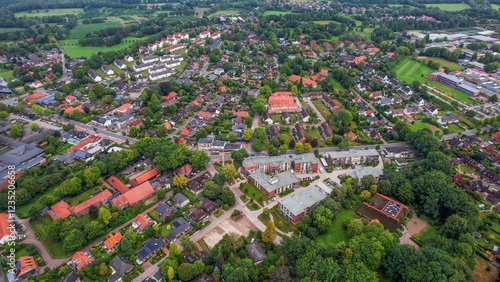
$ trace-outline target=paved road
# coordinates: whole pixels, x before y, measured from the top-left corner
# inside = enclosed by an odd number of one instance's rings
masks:
[[[35,233],[31,227],[29,223],[29,219],[22,219],[24,220],[16,219],[21,221],[23,225],[26,229],[26,233],[27,237],[21,243],[28,244],[33,244],[37,249],[39,253],[44,260],[47,265],[43,268],[38,268],[38,274],[43,273],[45,267],[53,268],[65,263],[69,260],[69,258],[57,259],[52,258],[51,256],[43,244],[35,237]]]
[[[326,121],[322,114],[321,113],[314,104],[311,100],[307,100],[306,103],[316,112],[317,116],[320,121],[320,124]]]

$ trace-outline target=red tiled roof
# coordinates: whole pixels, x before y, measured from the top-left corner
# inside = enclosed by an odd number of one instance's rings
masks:
[[[67,112],[67,114],[71,114],[72,113],[76,110],[80,111],[80,112],[84,113],[84,110],[80,107],[78,107],[74,108],[70,106],[71,107],[66,108],[64,111],[65,115]]]
[[[9,214],[5,213],[0,213],[0,240],[4,238],[5,236],[9,236],[11,233],[9,228],[9,224],[8,217],[9,219]]]
[[[157,167],[148,171],[129,181],[130,185],[133,187],[135,187],[159,175],[160,173],[160,172]]]
[[[86,256],[86,253],[79,251],[74,254],[70,262],[75,265],[76,265],[78,270],[82,269],[84,267],[94,261],[94,258],[92,257],[88,254]]]
[[[33,256],[22,256],[24,257],[19,257],[15,265],[16,265],[16,276],[21,276],[31,271],[36,270],[37,266]]]
[[[238,117],[245,118],[249,115],[248,111],[234,111],[232,112],[233,114],[234,115]]]
[[[191,164],[187,163],[185,164],[180,167],[176,169],[176,172],[179,174],[187,174],[191,172],[192,171],[192,167]]]
[[[130,189],[116,177],[115,176],[111,176],[107,181],[110,185],[122,194],[123,194],[129,191]]]
[[[153,224],[155,222],[151,219],[146,218],[143,214],[139,214],[134,218],[133,222],[135,222],[139,221],[140,223],[139,229],[143,231],[149,226]]]
[[[112,200],[112,204],[122,207],[126,206],[127,204],[131,206],[152,196],[156,192],[148,181],[147,181],[130,190],[124,194],[117,197]]]
[[[172,125],[167,121],[165,121],[164,125],[166,129],[171,129],[172,127]]]
[[[77,214],[85,210],[98,203],[103,202],[112,197],[112,193],[108,190],[105,190],[95,195],[91,198],[83,202],[76,206],[70,208],[70,211],[75,214]]]
[[[177,95],[177,93],[173,91],[172,91],[166,96],[161,97],[164,98],[162,99],[168,102],[172,101]]]
[[[93,136],[91,136],[78,144],[74,146],[69,149],[68,150],[69,153],[71,153],[75,152],[80,149],[91,143],[94,143],[100,140],[101,138],[97,136],[91,135]]]
[[[300,81],[301,77],[297,75],[293,74],[294,75],[290,76],[289,81],[294,82]]]
[[[37,92],[35,93],[27,96],[23,99],[27,102],[31,102],[31,101],[39,99],[45,96],[45,94],[41,92]]]
[[[107,235],[107,239],[104,242],[104,244],[108,250],[112,249],[113,248],[119,243],[120,243],[123,237],[121,233],[119,232],[118,232],[113,235],[111,233]]]
[[[208,112],[199,112],[198,114],[198,118],[209,119],[213,118],[212,117],[212,114]]]
[[[55,204],[50,207],[50,211],[48,213],[50,217],[54,220],[58,218],[65,218],[71,215],[70,207],[65,201],[61,200],[61,201]]]
[[[124,104],[116,109],[116,111],[123,112],[124,112],[132,108],[133,106],[133,105],[129,103],[125,103],[127,104]]]
[[[187,128],[183,128],[182,130],[181,128],[180,134],[183,135],[188,135],[189,134],[189,130]]]
[[[353,59],[353,63],[355,63],[357,65],[364,61],[365,59],[366,61],[366,56],[361,56],[357,57]]]

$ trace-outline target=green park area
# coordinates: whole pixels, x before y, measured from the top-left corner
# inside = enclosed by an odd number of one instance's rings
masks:
[[[456,71],[464,69],[464,67],[454,62],[449,61],[445,59],[436,57],[420,57],[418,58],[422,63],[426,64],[428,60],[435,62],[436,62],[441,66],[439,67],[447,68],[451,71]]]
[[[340,242],[343,241],[347,242],[349,238],[346,228],[344,226],[344,222],[351,219],[358,218],[355,212],[351,210],[341,210],[336,216],[328,232],[317,237],[316,236],[316,240],[319,244],[324,245],[335,245]]]
[[[74,29],[73,28],[70,32],[69,38],[72,39],[77,39],[85,37],[88,33],[98,31],[103,29],[116,27],[120,27],[124,26],[119,22],[115,21],[108,21],[102,23],[84,24],[80,22]]]
[[[464,3],[440,3],[438,4],[425,4],[426,7],[433,7],[438,8],[445,11],[454,12],[472,8],[468,4]]]
[[[280,15],[294,14],[293,12],[285,11],[280,11],[272,10],[268,10],[270,11],[266,11],[262,14],[265,16],[272,15],[278,15],[282,16]]]

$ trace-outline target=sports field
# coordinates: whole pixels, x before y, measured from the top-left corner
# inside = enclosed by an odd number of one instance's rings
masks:
[[[429,74],[435,71],[429,67],[408,57],[401,61],[398,65],[396,65],[394,70],[396,73],[398,79],[403,81],[409,85],[415,80],[420,82],[423,84],[427,84],[438,89],[463,102],[471,104],[476,104],[477,102],[471,98],[466,94],[453,88],[443,84],[436,81],[432,81],[427,78]]]
[[[15,14],[16,17],[24,17],[22,16],[31,17],[39,17],[54,16],[72,14],[78,14],[84,11],[82,10],[84,9],[77,8],[74,8],[70,9],[59,9],[39,10],[27,11],[16,13]]]
[[[453,3],[451,4],[425,4],[426,7],[435,7],[445,11],[455,12],[456,11],[460,11],[471,8],[468,4],[462,3]]]
[[[417,58],[420,60],[421,60],[425,65],[426,61],[430,60],[434,62],[437,62],[440,66],[441,67],[445,67],[449,69],[451,71],[455,71],[464,69],[464,67],[454,62],[449,61],[445,59],[436,57],[423,57],[425,56]]]

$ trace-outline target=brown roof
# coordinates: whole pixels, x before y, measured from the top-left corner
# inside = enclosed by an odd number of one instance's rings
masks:
[[[70,208],[70,211],[75,214],[77,214],[83,211],[96,204],[101,203],[112,197],[112,193],[108,190],[105,190],[95,195],[91,198],[76,206]]]
[[[187,163],[185,164],[180,167],[176,169],[176,172],[179,174],[187,174],[191,172],[192,171],[192,167],[191,164]]]
[[[130,190],[129,188],[116,177],[115,176],[111,176],[107,181],[110,185],[122,194],[123,194]]]
[[[157,167],[153,169],[148,171],[129,181],[130,185],[133,187],[135,187],[157,176],[161,173],[160,172]]]

